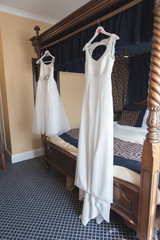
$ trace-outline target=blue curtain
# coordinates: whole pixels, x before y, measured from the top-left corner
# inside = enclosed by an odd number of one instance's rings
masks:
[[[128,88],[128,103],[130,104],[134,104],[132,103],[142,101],[146,99],[147,99],[147,95],[149,74],[150,56],[150,52],[141,55],[137,55],[132,57],[130,57],[129,70],[130,74]]]
[[[154,1],[150,0],[144,0],[144,1],[108,19],[101,23],[105,30],[111,33],[117,34],[120,38],[116,45],[116,49],[121,49],[131,45],[137,45],[143,42],[151,41],[152,36],[153,13]],[[93,35],[98,25],[96,25],[77,34],[53,46],[48,49],[55,57],[55,70],[82,73],[84,73],[85,63],[85,56],[82,50],[84,46],[89,40]],[[91,19],[86,23],[80,24],[82,25],[77,27],[80,27],[88,23],[105,15],[110,11],[115,10],[112,8]],[[97,58],[97,54],[101,54],[105,50],[101,49],[99,51],[94,53],[94,58]],[[99,40],[106,36],[102,35],[104,34],[99,34],[98,39]],[[48,42],[44,44],[46,44],[53,41],[53,38]],[[125,3],[131,1],[123,1],[123,5]],[[68,33],[67,32],[64,34],[60,37]]]

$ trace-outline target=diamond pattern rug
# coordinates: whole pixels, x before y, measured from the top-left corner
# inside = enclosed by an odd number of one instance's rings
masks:
[[[7,163],[7,169],[5,173],[0,165],[0,240],[27,240],[25,239],[34,240],[32,239],[41,240],[53,240],[59,239],[72,240],[133,240],[137,239],[135,232],[127,227],[119,215],[111,211],[111,219],[110,224],[103,222],[98,226],[94,220],[91,220],[86,227],[83,226],[79,218],[82,210],[82,203],[78,199],[78,189],[76,189],[71,192],[67,191],[65,187],[65,176],[55,169],[51,168],[49,169],[48,173],[44,172],[43,167],[43,161],[41,157],[13,164]]]

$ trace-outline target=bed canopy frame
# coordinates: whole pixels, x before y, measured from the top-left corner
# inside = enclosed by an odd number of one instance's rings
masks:
[[[153,231],[160,223],[160,207],[156,205],[156,199],[158,184],[160,165],[160,143],[158,133],[158,127],[160,123],[158,112],[160,109],[160,0],[155,0],[153,31],[149,78],[148,96],[147,100],[148,104],[149,116],[147,120],[148,132],[144,142],[141,166],[140,188],[131,184],[114,178],[114,202],[112,205],[112,209],[122,216],[126,223],[137,232],[137,237],[142,240],[151,240],[153,236]],[[62,20],[46,31],[39,35],[39,27],[35,26],[36,35],[30,39],[31,40],[37,54],[37,58],[40,58],[42,52],[45,48],[56,44],[91,26],[97,24],[97,20],[77,29],[80,24],[104,10],[117,5],[121,2],[126,2],[121,0],[102,0],[100,1],[92,0]],[[110,13],[100,18],[99,17],[99,22],[111,17],[143,1],[144,0],[134,0],[114,10]],[[59,161],[63,158],[74,160],[73,168],[75,168],[76,158],[54,146],[56,155]],[[47,151],[48,146],[54,147],[46,140],[45,136],[43,136],[43,140],[45,152],[45,159],[49,159],[49,154]],[[67,180],[69,186],[70,180],[74,178],[74,174],[67,172],[67,174],[63,168],[60,170],[68,176]],[[57,165],[54,162],[53,165]],[[61,167],[57,166],[55,167],[59,168]]]

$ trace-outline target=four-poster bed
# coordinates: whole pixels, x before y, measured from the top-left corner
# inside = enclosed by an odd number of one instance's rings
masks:
[[[151,240],[153,235],[153,231],[160,223],[160,206],[156,205],[156,201],[158,185],[160,164],[159,160],[160,152],[160,145],[158,133],[159,119],[158,112],[160,108],[160,39],[159,41],[160,35],[160,2],[156,1],[155,5],[152,44],[151,58],[149,78],[148,97],[148,104],[149,116],[147,120],[148,130],[145,141],[144,141],[141,165],[140,186],[138,186],[115,177],[114,180],[114,201],[112,205],[112,209],[122,216],[126,223],[137,232],[137,238],[145,240],[143,239]],[[31,40],[37,54],[37,58],[40,58],[42,52],[46,47],[48,48],[59,43],[96,24],[98,20],[93,20],[95,16],[99,16],[99,13],[105,10],[112,8],[112,11],[103,16],[98,17],[100,23],[101,22],[143,1],[141,0],[128,1],[112,0],[93,1],[88,3],[67,17],[45,32],[39,35],[39,27],[35,26],[36,35],[29,40]],[[67,188],[71,190],[74,188],[73,183],[75,175],[76,160],[76,156],[70,153],[58,146],[48,140],[46,136],[42,136],[44,149],[44,157],[46,165],[49,163],[58,169],[67,176]],[[92,19],[92,21],[87,24],[88,19]],[[123,7],[118,4],[124,2]]]

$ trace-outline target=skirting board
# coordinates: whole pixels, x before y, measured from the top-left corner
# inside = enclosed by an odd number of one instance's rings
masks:
[[[20,162],[26,160],[27,160],[38,157],[42,156],[42,148],[38,149],[31,151],[21,153],[17,154],[13,154],[13,155],[7,150],[6,149],[6,154],[11,163],[15,163]]]

